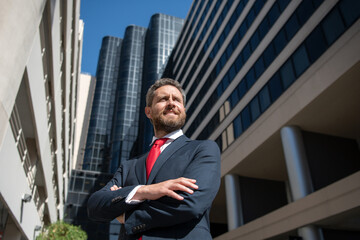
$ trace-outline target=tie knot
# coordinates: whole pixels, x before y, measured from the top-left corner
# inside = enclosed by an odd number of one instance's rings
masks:
[[[165,144],[165,142],[169,139],[167,138],[162,138],[155,140],[155,141],[154,145],[158,147],[160,147]]]

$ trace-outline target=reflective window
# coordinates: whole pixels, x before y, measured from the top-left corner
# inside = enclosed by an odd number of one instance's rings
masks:
[[[236,64],[233,64],[230,69],[228,73],[230,81],[232,81],[234,78],[236,74],[235,65]]]
[[[279,0],[277,1],[280,7],[280,10],[283,11],[286,7],[290,1],[291,0]]]
[[[294,65],[296,76],[300,76],[308,67],[310,64],[305,47],[304,45],[301,45],[296,51],[293,56]]]
[[[265,66],[269,66],[275,58],[275,51],[273,45],[274,44],[270,44],[265,50],[263,54],[263,58],[265,63]]]
[[[239,100],[239,96],[236,88],[231,95],[230,97],[230,101],[231,105],[230,103],[231,108],[233,108]]]
[[[239,55],[235,61],[235,64],[234,62],[236,69],[237,73],[242,67],[243,66],[242,55]]]
[[[246,81],[244,80],[242,80],[238,86],[239,97],[240,99],[246,94],[247,90]]]
[[[331,44],[341,35],[345,28],[344,24],[342,20],[339,12],[338,9],[334,9],[324,20],[322,25],[324,32],[325,37],[329,45],[330,44]]]
[[[285,46],[286,46],[287,42],[284,30],[282,29],[273,40],[275,48],[277,54],[279,54]]]
[[[263,60],[264,59],[260,56],[258,60],[256,62],[254,66],[255,68],[256,78],[259,78],[263,72],[264,72],[265,68]]]
[[[314,11],[313,5],[311,0],[303,0],[301,4],[298,7],[296,11],[299,18],[299,21],[301,25],[305,23],[312,14]]]
[[[261,23],[258,28],[259,36],[260,39],[264,38],[267,33],[269,29],[268,18],[265,18]]]
[[[242,125],[240,115],[239,115],[234,119],[233,124],[234,128],[234,132],[235,138],[237,138],[241,135],[243,131],[242,130]]]
[[[293,14],[286,23],[285,25],[285,29],[286,33],[288,39],[292,39],[292,38],[296,33],[299,30],[300,26],[299,22],[298,22],[296,14]]]
[[[251,124],[251,120],[249,108],[247,105],[242,111],[241,114],[242,124],[243,130],[246,130]]]
[[[295,80],[295,76],[292,65],[291,60],[290,58],[285,64],[281,67],[280,72],[281,77],[284,88],[285,89],[287,89]]]
[[[347,0],[343,0],[340,4],[340,10],[347,26],[350,26],[355,20],[359,18],[360,13],[359,8],[360,10],[360,1]]]
[[[249,89],[250,89],[253,84],[254,84],[256,80],[254,70],[252,67],[246,75],[246,82]]]
[[[271,101],[269,92],[268,87],[266,84],[261,91],[259,93],[259,100],[261,112],[264,112],[268,107],[269,105],[270,107]]]
[[[257,96],[255,96],[253,100],[250,103],[251,117],[252,121],[254,121],[259,117],[261,113],[260,110],[259,101]]]
[[[254,51],[258,45],[260,41],[259,38],[258,31],[256,31],[253,35],[250,40],[251,48],[252,46],[252,51]]]
[[[82,191],[83,182],[83,178],[76,178],[75,181],[74,191]]]
[[[247,43],[242,52],[244,60],[247,61],[251,54],[251,51],[249,43]]]
[[[306,46],[308,51],[309,57],[311,62],[313,62],[324,52],[327,47],[325,40],[320,28],[318,26],[308,37],[306,40]]]
[[[275,22],[279,16],[280,14],[280,12],[277,4],[275,3],[271,9],[270,8],[268,15],[269,13],[269,25],[272,26]]]
[[[282,94],[283,90],[283,89],[280,77],[279,78],[279,74],[275,74],[269,81],[269,84],[268,82],[270,92],[271,100],[274,101]]]

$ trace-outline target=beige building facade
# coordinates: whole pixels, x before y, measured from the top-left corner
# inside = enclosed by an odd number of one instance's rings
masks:
[[[0,229],[1,239],[32,239],[37,235],[44,225],[64,218],[63,209],[67,194],[67,188],[70,171],[73,161],[74,135],[76,127],[76,106],[77,84],[80,72],[82,40],[79,24],[80,1],[13,0],[0,2],[0,110],[0,201],[1,215]]]

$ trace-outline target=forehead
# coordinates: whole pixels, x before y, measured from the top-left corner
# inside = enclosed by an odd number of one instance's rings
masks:
[[[182,95],[180,91],[175,87],[171,85],[166,85],[161,87],[160,87],[154,91],[155,95],[156,96],[173,95],[175,95],[181,97],[182,97]]]

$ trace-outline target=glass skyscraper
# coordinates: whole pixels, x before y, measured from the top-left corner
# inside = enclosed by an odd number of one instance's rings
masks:
[[[156,14],[152,17],[148,28],[132,25],[127,27],[123,39],[110,36],[104,37],[100,51],[96,76],[96,84],[82,169],[73,170],[69,187],[65,221],[82,226],[88,235],[88,239],[117,239],[120,228],[120,224],[116,219],[110,223],[96,223],[88,220],[86,212],[86,204],[89,194],[103,187],[117,169],[120,163],[129,159],[134,155],[142,153],[143,149],[135,146],[143,146],[144,142],[138,140],[144,138],[144,131],[151,140],[152,134],[152,128],[144,129],[145,119],[143,118],[139,121],[140,113],[144,113],[145,96],[148,87],[161,76],[163,68],[181,29],[184,20],[163,14]],[[138,138],[139,131],[142,135]],[[140,131],[138,126],[142,127]]]
[[[113,173],[116,171],[121,161],[125,161],[129,159],[130,153],[138,134],[139,114],[141,87],[141,83],[143,60],[144,36],[147,28],[132,25],[127,27],[124,37],[120,62],[120,68],[118,80],[118,85],[116,93],[116,104],[114,110],[114,114],[112,130],[111,153],[111,163],[109,171]]]
[[[108,172],[110,159],[110,144],[113,120],[115,101],[119,70],[122,39],[114,37],[108,36],[103,38],[102,44],[99,56],[97,71],[96,76],[97,80],[95,89],[88,133],[84,158],[83,165],[83,170],[88,170],[104,172]]]
[[[140,114],[139,137],[136,145],[137,149],[134,148],[133,155],[136,155],[144,153],[149,150],[149,145],[151,142],[153,134],[153,130],[152,125],[144,113],[146,93],[148,89],[155,81],[161,77],[164,67],[171,52],[176,42],[182,28],[184,20],[179,18],[163,14],[154,14],[150,21],[145,40],[145,48],[143,61],[144,61],[142,84]]]

